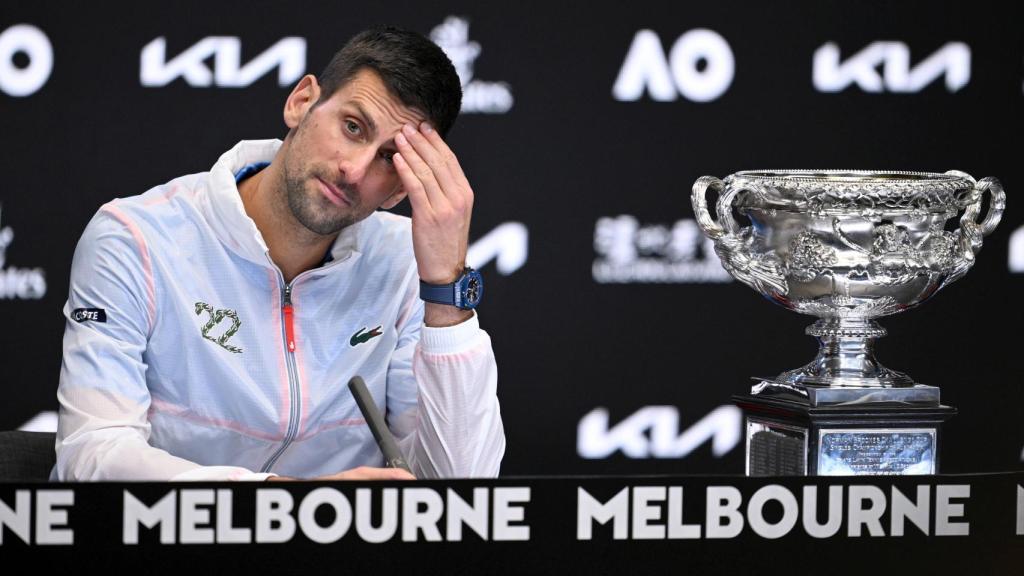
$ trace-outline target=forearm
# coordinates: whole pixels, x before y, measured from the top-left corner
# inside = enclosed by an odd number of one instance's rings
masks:
[[[244,468],[229,466],[203,466],[151,446],[147,440],[148,425],[145,420],[145,409],[124,398],[116,398],[108,390],[102,393],[85,389],[70,393],[68,384],[63,384],[58,393],[61,409],[57,441],[56,479],[63,481],[103,481],[107,480],[130,481],[221,480],[262,480],[268,475],[256,473]]]
[[[419,387],[417,425],[409,456],[414,473],[419,478],[442,477],[490,477],[497,476],[504,451],[505,441],[497,396],[497,368],[488,335],[478,327],[474,318],[455,328],[438,329],[424,328],[413,359],[413,372]]]

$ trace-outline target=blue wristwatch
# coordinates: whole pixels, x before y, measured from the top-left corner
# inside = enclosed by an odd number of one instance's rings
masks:
[[[451,305],[463,310],[470,310],[475,308],[481,300],[483,292],[483,282],[481,274],[468,266],[463,269],[462,274],[451,284],[440,285],[430,284],[420,281],[420,298],[425,301],[440,304]]]

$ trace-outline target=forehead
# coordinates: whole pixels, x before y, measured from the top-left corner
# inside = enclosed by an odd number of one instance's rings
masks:
[[[427,119],[425,115],[417,109],[404,104],[394,95],[375,71],[364,68],[356,73],[352,78],[335,92],[329,100],[330,107],[344,113],[360,112],[368,116],[366,120],[373,123],[380,133],[394,133],[407,123],[417,124]]]

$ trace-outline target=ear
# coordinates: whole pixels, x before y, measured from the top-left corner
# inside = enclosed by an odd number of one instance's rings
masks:
[[[312,74],[306,74],[296,85],[286,100],[283,112],[284,120],[289,129],[295,128],[313,105],[318,101],[321,90],[317,79]]]
[[[396,206],[405,198],[407,194],[403,186],[399,185],[399,187],[386,199],[382,202],[381,207],[385,209],[390,209]]]

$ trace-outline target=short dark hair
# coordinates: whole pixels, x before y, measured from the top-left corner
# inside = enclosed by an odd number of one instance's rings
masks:
[[[318,104],[326,101],[361,70],[367,68],[374,70],[390,90],[404,105],[421,110],[440,134],[445,135],[453,124],[461,108],[462,90],[460,80],[451,61],[439,46],[420,34],[390,26],[383,26],[361,32],[348,41],[332,58],[320,76],[321,95]]]

